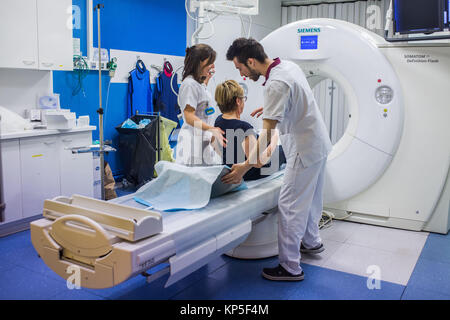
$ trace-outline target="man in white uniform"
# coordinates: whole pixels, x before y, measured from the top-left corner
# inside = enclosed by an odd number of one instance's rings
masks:
[[[222,179],[227,183],[238,183],[249,169],[254,166],[261,166],[261,153],[266,147],[263,142],[269,140],[276,126],[279,131],[282,146],[286,155],[287,163],[278,204],[278,231],[279,265],[274,268],[265,268],[261,275],[270,280],[299,281],[305,279],[300,263],[301,253],[318,253],[324,250],[320,236],[318,224],[321,217],[323,207],[322,196],[324,173],[327,157],[332,147],[325,125],[310,87],[302,70],[294,63],[278,59],[269,59],[261,45],[254,39],[241,38],[234,41],[227,53],[227,59],[234,62],[241,75],[257,81],[261,75],[265,76],[264,91],[264,107],[254,111],[252,115],[263,116],[263,131],[258,140],[258,146],[253,149],[248,161],[233,166],[231,172]]]

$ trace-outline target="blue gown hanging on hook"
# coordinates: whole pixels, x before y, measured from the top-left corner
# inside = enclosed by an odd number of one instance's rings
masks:
[[[136,68],[130,72],[128,88],[127,107],[127,117],[129,118],[137,113],[142,114],[153,112],[152,99],[152,91],[150,85],[150,74],[142,60],[139,59],[136,64]]]
[[[172,90],[170,82],[173,75],[173,81],[172,83],[174,91],[178,94],[178,89],[177,74],[173,74],[173,69],[171,63],[167,61],[164,64],[164,70],[160,73],[156,79],[154,98],[153,104],[155,112],[161,112],[162,116],[178,123],[177,115],[181,112],[177,102],[177,96]]]

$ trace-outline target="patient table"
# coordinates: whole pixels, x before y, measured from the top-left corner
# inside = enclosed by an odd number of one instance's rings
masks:
[[[166,212],[150,210],[133,200],[133,194],[122,197],[106,202],[75,195],[70,198],[60,197],[45,201],[43,213],[44,218],[31,223],[31,236],[32,242],[39,255],[50,268],[65,279],[69,278],[76,269],[80,273],[80,286],[88,288],[108,288],[119,284],[134,276],[141,274],[150,282],[170,272],[166,287],[174,283],[200,268],[218,256],[228,252],[246,240],[252,230],[252,225],[265,218],[263,213],[276,207],[283,178],[283,170],[269,177],[260,180],[247,182],[248,189],[230,193],[211,199],[207,206],[201,209]],[[165,263],[166,267],[152,274],[145,272]]]

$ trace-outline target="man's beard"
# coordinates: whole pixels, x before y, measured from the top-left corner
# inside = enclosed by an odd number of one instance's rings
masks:
[[[250,73],[249,78],[256,82],[260,78],[260,74],[256,73],[255,71],[251,71],[251,75]]]
[[[255,70],[254,70],[247,65],[247,69],[248,69],[250,73],[248,77],[249,78],[254,81],[258,81],[261,75],[262,74],[260,74]]]

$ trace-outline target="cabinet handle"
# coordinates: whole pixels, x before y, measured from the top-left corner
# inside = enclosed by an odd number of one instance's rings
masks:
[[[31,65],[35,64],[35,61],[25,60],[23,60],[23,63],[26,65]]]
[[[53,141],[50,141],[52,142],[44,142],[44,144],[49,145],[55,144],[57,142]]]
[[[42,62],[42,65],[45,67],[50,67],[54,64],[52,63],[50,63]]]
[[[74,141],[71,139],[64,139],[61,141],[66,142],[68,143]]]

